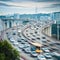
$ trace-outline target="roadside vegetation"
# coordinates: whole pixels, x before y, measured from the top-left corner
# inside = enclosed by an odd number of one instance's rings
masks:
[[[20,60],[20,56],[18,51],[14,48],[12,46],[7,40],[3,40],[1,41],[0,42],[0,60]]]

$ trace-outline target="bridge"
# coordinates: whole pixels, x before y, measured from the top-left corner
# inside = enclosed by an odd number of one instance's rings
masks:
[[[22,21],[34,21],[35,23],[35,20],[31,19],[5,19],[7,18],[3,19],[5,18],[1,19],[4,25],[3,26],[5,25],[5,29],[8,28],[9,28],[20,25],[22,23],[24,22]]]

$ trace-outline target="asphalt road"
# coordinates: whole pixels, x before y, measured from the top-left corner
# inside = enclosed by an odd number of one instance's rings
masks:
[[[2,31],[2,39],[8,39],[6,33],[6,32],[10,32],[11,35],[13,31],[11,30],[13,29],[18,30],[18,28],[16,28],[21,26],[19,26],[15,27],[17,26],[11,28],[4,30],[6,31]],[[39,31],[40,37],[45,36],[46,38],[46,39],[50,40],[50,41],[55,43],[56,42],[60,42],[56,40],[50,37],[49,37],[42,33],[42,28],[43,27],[39,28]],[[28,60],[36,60],[36,58],[31,57],[30,54],[28,54],[24,53],[21,49],[21,51],[20,55],[23,56]],[[22,33],[24,33],[24,37],[28,40],[30,39],[27,38],[24,32],[25,30],[29,28],[30,30],[30,25],[27,25],[23,27]],[[12,37],[16,38],[15,39],[16,41],[17,36],[18,35]],[[57,45],[56,48],[58,48],[60,51],[60,47],[59,49]],[[29,42],[31,41],[27,41]],[[48,42],[48,44],[49,44],[49,43]]]

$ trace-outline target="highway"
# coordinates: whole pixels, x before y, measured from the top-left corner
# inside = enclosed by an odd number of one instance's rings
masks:
[[[43,29],[43,26],[45,26],[45,25],[39,25],[38,28],[37,27],[38,22],[37,23],[33,22],[32,24],[27,24],[25,26],[24,25],[22,25],[22,28],[20,24],[19,26],[15,26],[16,27],[9,28],[3,31],[2,31],[2,39],[8,39],[7,34],[6,34],[7,32],[10,33],[12,35],[12,37],[14,37],[15,40],[17,40],[18,37],[20,37],[18,36],[18,30],[20,29],[21,30],[21,34],[23,38],[26,38],[27,41],[28,41],[28,43],[32,44],[34,42],[44,45],[43,44],[47,44],[49,47],[53,47],[49,45],[50,43],[60,42],[52,38],[47,36],[48,36],[44,34],[42,29]],[[23,51],[20,49],[20,55],[23,56],[26,60],[37,60],[37,58],[34,58],[30,56],[30,54],[27,54],[23,52]],[[43,43],[41,41],[43,36],[46,37],[47,40],[49,40],[51,42]],[[16,30],[16,35],[12,35],[13,32],[13,30]],[[40,40],[36,39],[36,37],[40,37]],[[31,34],[32,33],[35,37],[34,38],[35,40],[32,39],[34,37]],[[53,46],[57,48],[60,50],[60,48],[58,48],[58,46]],[[37,31],[37,35],[35,34],[35,31]],[[46,25],[48,25],[46,24]],[[30,36],[28,37],[28,36]],[[34,23],[34,24],[33,23]],[[44,24],[44,23],[43,23]],[[27,35],[28,34],[28,35]],[[60,51],[59,51],[60,52]]]

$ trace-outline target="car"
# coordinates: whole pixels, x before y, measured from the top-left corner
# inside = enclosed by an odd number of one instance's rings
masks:
[[[39,28],[36,28],[37,31]]]
[[[51,43],[48,45],[52,46],[56,45]]]
[[[34,30],[34,27],[32,26],[31,25],[31,29]]]
[[[24,41],[27,42],[26,38]]]
[[[30,53],[31,51],[30,47],[26,47],[28,48],[24,48],[25,53]]]
[[[39,25],[36,26],[39,27]]]
[[[42,39],[41,38],[42,42],[46,42],[48,40],[46,39]]]
[[[59,51],[59,48],[55,47],[51,47],[51,49],[54,51],[52,52],[57,51],[55,52]]]
[[[13,29],[12,35],[16,35],[16,32],[18,31],[14,30]]]
[[[28,30],[25,31],[28,32]]]
[[[14,28],[11,29],[14,30]]]
[[[55,44],[60,46],[60,43],[55,43]]]
[[[21,40],[18,40],[18,42],[21,42]]]
[[[25,47],[30,47],[30,45],[31,44],[27,43],[23,45],[25,45]]]
[[[25,40],[23,38],[20,40]]]
[[[32,35],[34,33],[29,33]]]
[[[13,42],[15,41],[14,38],[10,38],[10,42],[14,43]]]
[[[5,33],[8,34],[8,32]]]
[[[28,42],[24,42],[24,44],[28,44]]]
[[[16,35],[16,33],[13,33],[13,35]]]
[[[38,40],[40,40],[40,37],[37,37]]]
[[[37,31],[35,31],[35,34],[37,34]]]
[[[52,52],[51,54],[53,55],[51,56],[60,57],[60,53],[56,52]]]
[[[29,37],[31,36],[26,36]]]
[[[30,51],[32,52],[30,53],[32,57],[37,57],[38,54],[34,51]]]
[[[25,40],[21,40],[21,42],[19,43],[23,44],[27,44],[29,43]]]
[[[21,51],[16,45],[15,48],[18,52],[22,52]]]
[[[48,40],[46,41],[50,42],[52,41]]]
[[[33,40],[35,40],[35,38],[30,38]]]
[[[25,44],[25,41],[21,41],[21,44]]]
[[[50,53],[44,53],[44,57],[45,56],[47,60],[53,60],[53,59]]]
[[[46,39],[43,35],[42,39]]]
[[[31,36],[35,37],[37,36],[33,35]]]
[[[23,44],[19,44],[19,48],[21,49],[25,46]]]
[[[40,48],[45,52],[50,52],[48,48]]]
[[[37,60],[47,60],[44,55],[39,54],[37,57]]]
[[[10,40],[12,37],[12,35],[7,35],[8,39]]]
[[[50,50],[50,47],[47,45],[43,44],[42,48],[48,48],[48,46]]]
[[[36,49],[36,47],[35,46],[31,46],[31,51],[35,51]]]
[[[16,41],[15,40],[12,44],[15,46],[18,46],[18,42]]]
[[[25,43],[22,49],[24,51],[26,50],[24,49],[30,48],[30,45],[26,43],[26,45]]]

